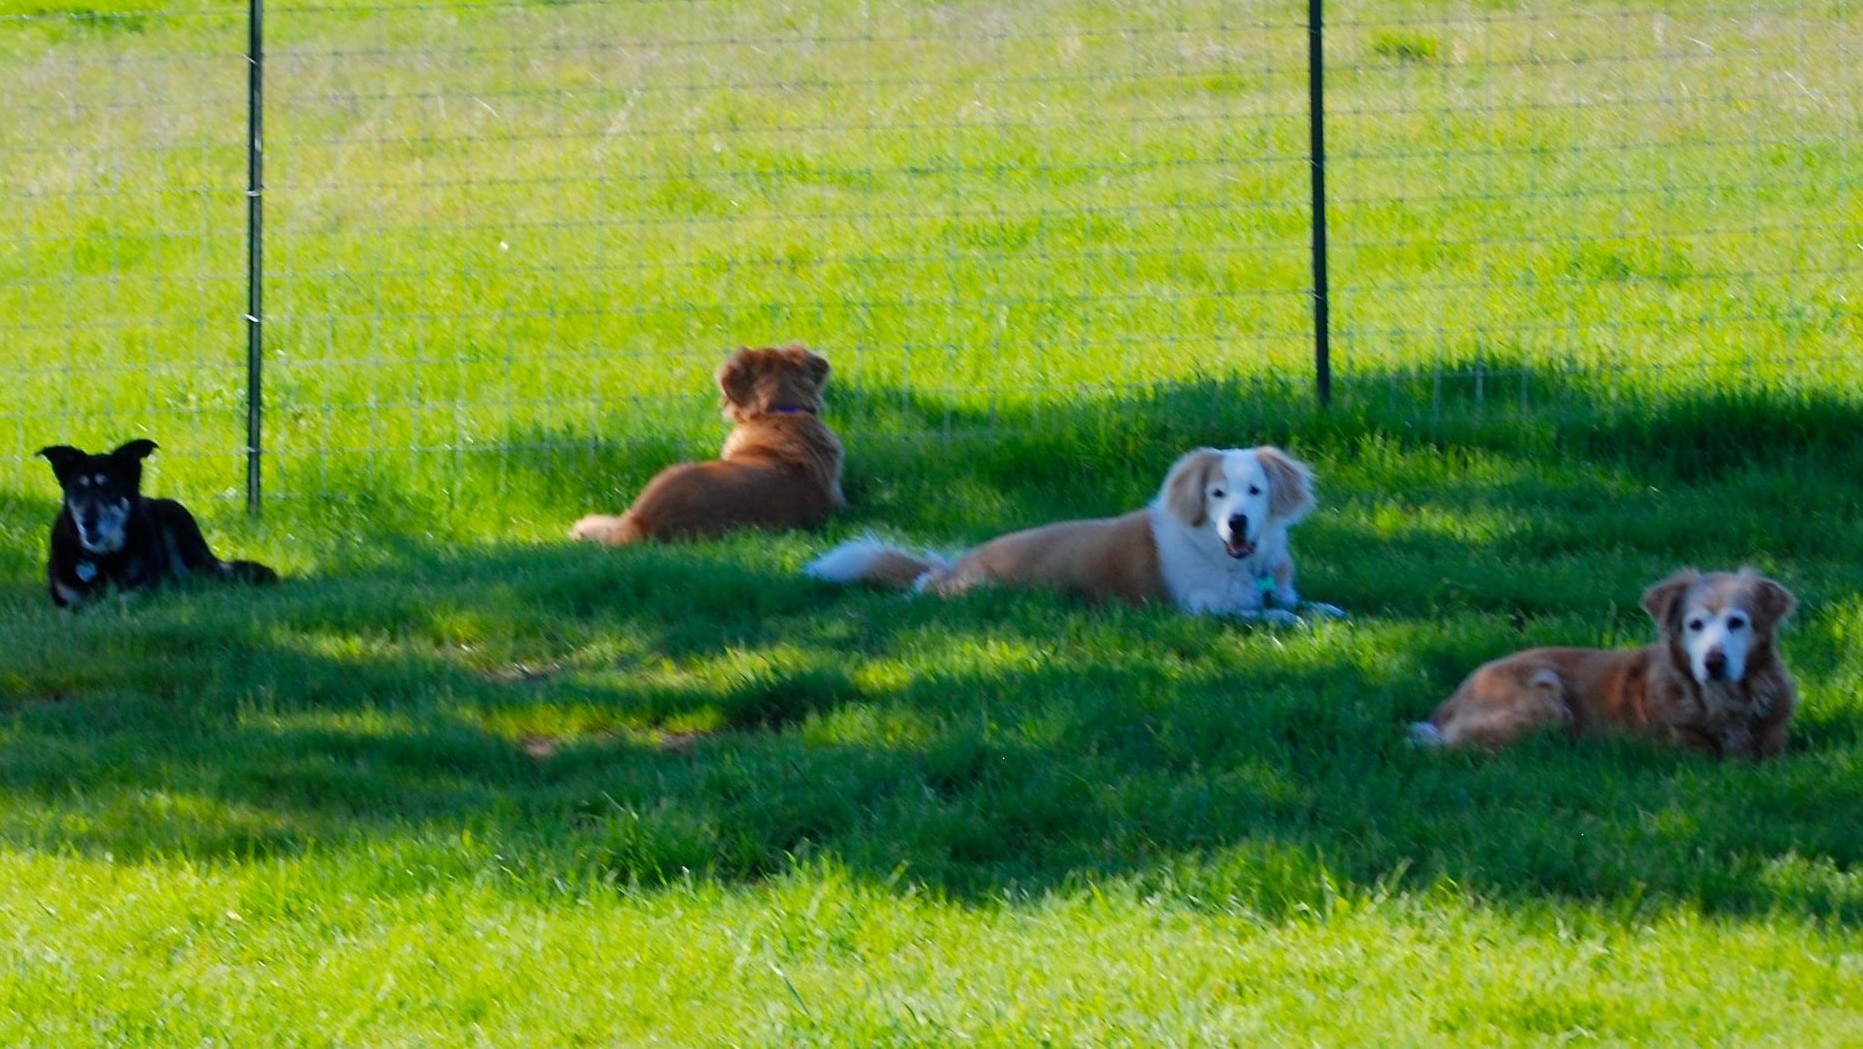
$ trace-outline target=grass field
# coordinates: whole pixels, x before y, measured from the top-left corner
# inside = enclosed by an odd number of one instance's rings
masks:
[[[1338,405],[1309,404],[1302,12],[1261,5],[575,3],[284,9],[274,14],[269,150],[268,505],[257,523],[240,514],[244,304],[241,9],[0,4],[0,629],[0,1045],[1858,1044],[1863,1032],[1863,506],[1856,129],[1863,10],[1848,2],[1740,7],[1360,3],[1331,10]],[[864,528],[954,545],[1043,520],[1136,507],[1188,445],[1283,443],[1318,469],[1322,510],[1294,533],[1304,591],[1353,617],[1284,631],[1009,592],[938,603],[824,589],[797,575],[812,554]],[[1802,598],[1783,642],[1805,700],[1789,757],[1757,768],[1623,744],[1540,740],[1502,757],[1416,753],[1402,737],[1476,662],[1527,643],[1640,644],[1642,587],[1679,565],[1763,567]],[[721,440],[708,374],[730,346],[802,337],[837,362],[829,416],[848,445],[849,514],[827,530],[613,554],[560,540],[580,512],[619,505],[656,468]],[[58,615],[40,581],[55,492],[38,445],[157,438],[149,486],[195,504],[220,552],[275,562],[291,578],[267,592],[165,593]]]

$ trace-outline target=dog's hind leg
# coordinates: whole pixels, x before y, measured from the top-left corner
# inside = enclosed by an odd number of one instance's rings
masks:
[[[228,580],[252,584],[272,584],[280,581],[276,570],[257,562],[241,560],[219,561],[218,570],[222,577]]]
[[[149,516],[167,563],[168,573],[157,573],[157,578],[170,573],[178,577],[200,574],[213,576],[221,574],[221,562],[212,552],[193,515],[179,502],[164,500],[147,500]]]
[[[173,574],[182,578],[197,574],[228,581],[262,584],[276,583],[279,577],[272,568],[256,562],[239,560],[223,561],[213,553],[194,517],[184,506],[171,500],[155,500],[150,504],[159,537]]]
[[[1572,719],[1566,685],[1555,670],[1543,667],[1521,674],[1521,667],[1487,667],[1479,668],[1429,720],[1411,725],[1410,739],[1415,745],[1453,747],[1471,744],[1493,749],[1509,745],[1531,734],[1554,725],[1571,725]]]

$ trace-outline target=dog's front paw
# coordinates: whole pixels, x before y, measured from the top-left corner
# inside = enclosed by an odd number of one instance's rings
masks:
[[[1330,619],[1342,619],[1347,617],[1347,613],[1337,606],[1322,602],[1308,602],[1303,607],[1303,611],[1317,618]]]
[[[1719,752],[1722,757],[1757,757],[1759,752],[1752,734],[1743,727],[1724,729],[1719,738]]]
[[[1302,621],[1301,617],[1294,613],[1284,609],[1274,608],[1263,609],[1259,616],[1261,620],[1272,625],[1287,627],[1300,625]]]

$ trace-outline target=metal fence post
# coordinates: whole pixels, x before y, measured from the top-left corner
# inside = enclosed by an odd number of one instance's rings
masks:
[[[1329,327],[1329,292],[1327,264],[1323,76],[1322,0],[1309,0],[1309,69],[1312,265],[1314,320],[1316,393],[1321,407],[1330,406],[1332,392]]]
[[[247,327],[247,463],[246,492],[248,514],[257,517],[261,506],[262,369],[262,163],[263,15],[262,0],[249,0],[249,87],[247,215],[248,221],[248,303],[245,319]]]

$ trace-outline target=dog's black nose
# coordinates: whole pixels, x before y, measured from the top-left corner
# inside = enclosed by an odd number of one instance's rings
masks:
[[[1229,527],[1232,534],[1238,536],[1246,536],[1248,520],[1246,515],[1236,514],[1229,519]]]
[[[1711,650],[1704,656],[1703,663],[1704,667],[1711,679],[1718,680],[1724,677],[1727,667],[1727,660],[1725,654],[1719,650]]]

